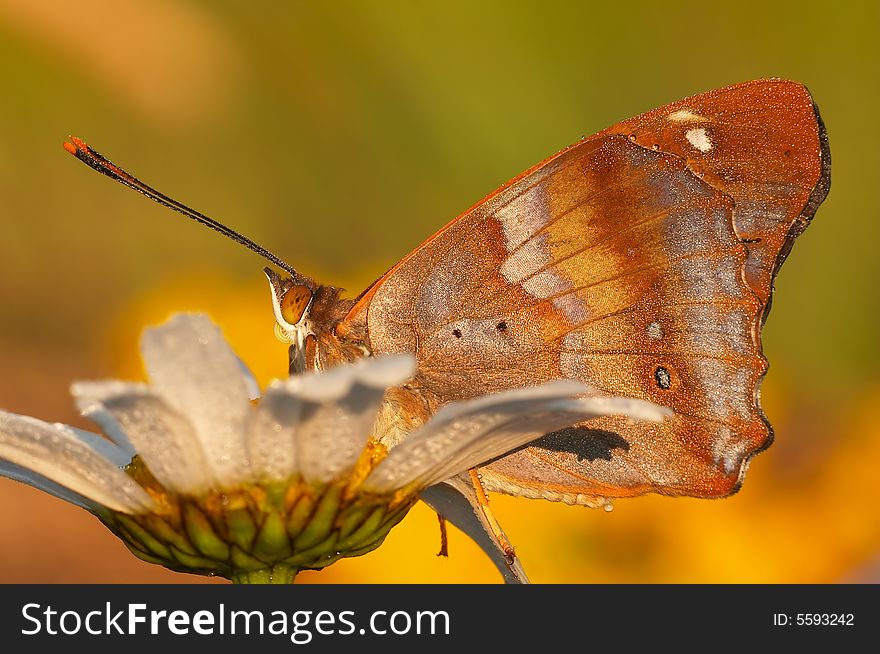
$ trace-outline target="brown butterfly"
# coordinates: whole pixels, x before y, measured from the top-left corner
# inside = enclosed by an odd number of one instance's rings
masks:
[[[759,335],[768,313],[775,275],[830,189],[830,155],[823,123],[807,89],[794,81],[756,80],[693,96],[620,123],[568,147],[494,191],[407,255],[354,300],[341,299],[341,289],[316,283],[244,237],[144,185],[76,138],[64,146],[90,166],[247,245],[290,273],[284,278],[269,270],[278,325],[290,342],[291,371],[321,369],[364,356],[409,351],[419,359],[418,375],[394,397],[404,432],[448,402],[566,377],[583,381],[605,394],[642,398],[670,408],[674,414],[662,424],[629,422],[611,416],[553,433],[482,467],[477,477],[485,490],[590,505],[606,504],[607,499],[652,492],[710,498],[728,495],[738,489],[750,458],[770,444],[773,434],[759,404],[760,385],[767,368]]]

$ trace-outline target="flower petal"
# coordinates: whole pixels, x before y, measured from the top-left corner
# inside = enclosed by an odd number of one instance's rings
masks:
[[[250,409],[248,384],[237,357],[224,339],[220,329],[203,314],[176,314],[164,325],[146,330],[142,340],[142,351],[146,367],[156,391],[164,397],[172,408],[189,418],[200,441],[213,477],[222,485],[232,484],[246,477],[249,465],[244,440],[244,425]]]
[[[383,356],[366,358],[347,364],[334,367],[319,373],[298,375],[289,378],[283,383],[290,389],[294,389],[297,395],[307,401],[319,403],[342,399],[348,394],[356,383],[372,388],[383,389],[403,383],[413,375],[416,367],[415,358],[409,354],[394,354]]]
[[[146,492],[121,470],[77,437],[73,431],[62,426],[49,424],[29,417],[0,412],[0,458],[26,468],[99,504],[120,512],[130,513],[151,508],[154,502]]]
[[[106,413],[100,403],[95,400],[96,389],[104,387],[109,388],[117,386],[126,388],[130,384],[111,380],[99,382],[75,382],[71,384],[70,391],[81,414],[87,417],[100,427],[107,436],[118,446],[129,454],[129,462],[137,452],[126,433],[120,427],[115,419]],[[146,388],[146,385],[138,384],[139,388]]]
[[[261,390],[259,384],[247,364],[237,356],[236,356],[239,366],[248,394],[248,399],[252,401],[261,398]]]
[[[465,533],[480,546],[496,566],[507,584],[524,584],[530,583],[519,558],[515,556],[509,561],[507,554],[493,534],[484,514],[479,505],[473,485],[459,475],[445,481],[425,489],[420,493],[420,497],[440,515]]]
[[[602,397],[572,397],[592,390],[577,382],[557,381],[540,386],[520,389],[447,405],[435,414],[433,418],[392,450],[363,483],[363,490],[385,493],[413,484],[423,487],[430,486],[495,457],[500,456],[545,434],[600,415],[621,414],[640,419],[659,420],[669,411],[646,402],[624,398]]]
[[[73,386],[78,405],[88,417],[96,422],[108,433],[125,433],[155,478],[167,489],[179,493],[197,493],[219,486],[206,462],[206,454],[190,422],[167,403],[164,398],[143,384],[110,381],[106,382],[79,382]]]
[[[266,474],[280,475],[278,466],[268,462],[270,452],[283,452],[288,465],[295,463],[305,480],[314,483],[325,483],[352,469],[361,455],[372,430],[383,397],[388,386],[399,384],[411,377],[416,367],[412,355],[402,354],[378,358],[368,358],[352,364],[341,365],[321,373],[299,375],[277,383],[268,389],[264,400],[271,398],[261,410],[268,416],[267,425],[276,425],[270,429],[263,428],[252,436],[249,449],[259,461],[260,469]],[[284,424],[295,415],[299,422],[294,426]],[[292,407],[294,401],[302,404],[298,414]],[[283,400],[279,395],[285,395],[291,399]]]
[[[28,485],[82,508],[89,510],[99,506],[94,502],[26,468],[15,464],[0,460],[0,476],[8,478]]]
[[[286,391],[279,385],[273,385],[267,389],[248,427],[246,442],[252,470],[255,480],[282,481],[297,473],[296,441],[298,427],[304,404],[300,398]]]

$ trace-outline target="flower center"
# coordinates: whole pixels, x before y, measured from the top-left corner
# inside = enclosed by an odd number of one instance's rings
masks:
[[[320,569],[341,558],[362,555],[378,547],[392,527],[399,523],[419,497],[414,493],[396,493],[392,496],[380,496],[352,491],[352,478],[316,488],[297,478],[284,483],[243,484],[236,488],[194,496],[168,494],[136,457],[127,471],[149,491],[162,507],[157,512],[132,515],[108,512],[98,516],[139,558],[178,571],[221,576],[240,582],[287,582],[301,569]]]

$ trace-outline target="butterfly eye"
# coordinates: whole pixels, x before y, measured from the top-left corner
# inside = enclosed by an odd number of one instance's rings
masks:
[[[312,291],[307,287],[303,285],[294,285],[285,292],[281,300],[281,316],[289,325],[296,325],[300,322],[308,308],[312,298]]]

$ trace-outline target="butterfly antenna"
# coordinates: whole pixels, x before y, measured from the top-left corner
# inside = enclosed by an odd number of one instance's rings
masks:
[[[137,191],[156,202],[182,214],[193,220],[218,232],[258,254],[295,277],[299,277],[298,273],[288,264],[278,257],[249,239],[219,222],[177,201],[154,189],[130,174],[109,160],[79,138],[70,136],[70,140],[63,144],[64,149],[93,169]]]

